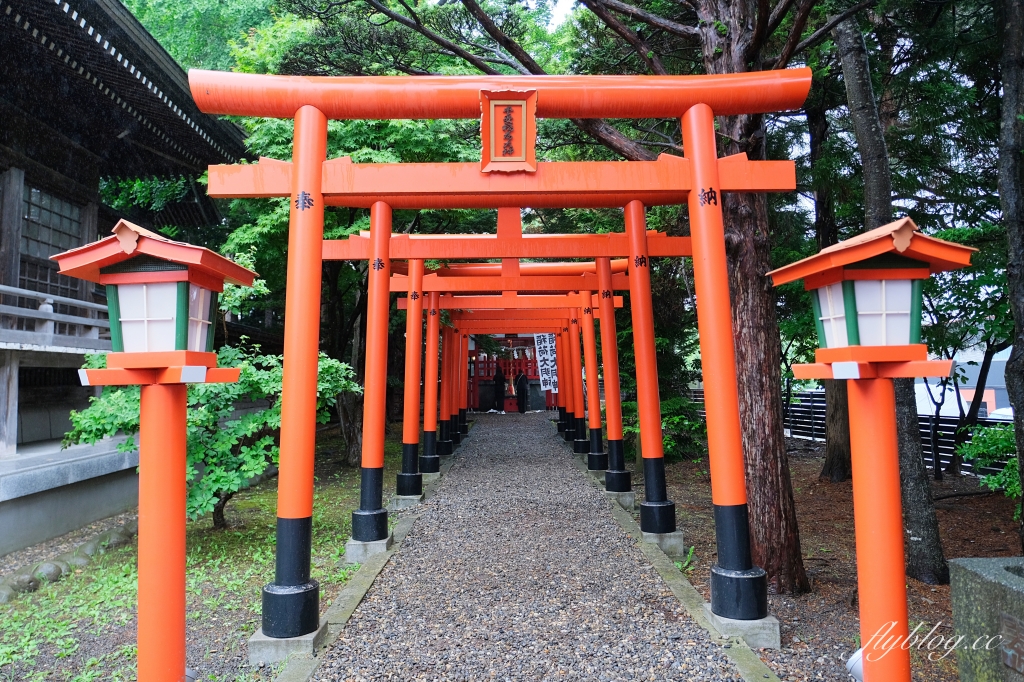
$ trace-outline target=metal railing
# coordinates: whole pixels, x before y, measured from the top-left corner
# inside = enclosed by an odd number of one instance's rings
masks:
[[[107,306],[77,299],[0,284],[0,343],[24,347],[64,348],[86,350],[111,350],[112,346],[109,333],[110,323],[107,317]],[[17,301],[14,305],[8,302],[13,299]]]
[[[826,405],[824,391],[793,392],[788,410],[783,404],[785,417],[784,426],[790,436],[824,442],[826,427]],[[933,466],[934,459],[937,454],[941,466],[945,468],[952,460],[956,442],[957,418],[919,414],[918,419],[924,461],[930,470]],[[998,472],[999,468],[975,467],[969,462],[961,462],[962,473],[981,475]],[[1000,420],[978,419],[978,427],[1010,424],[1010,422]],[[703,405],[703,389],[691,390],[691,399]],[[935,428],[935,438],[931,437],[933,424]],[[703,408],[699,413],[704,416]]]

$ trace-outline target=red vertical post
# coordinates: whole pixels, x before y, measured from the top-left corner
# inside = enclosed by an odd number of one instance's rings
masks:
[[[451,406],[451,363],[452,337],[451,328],[446,326],[441,331],[440,405],[439,410],[438,437],[437,451],[439,456],[448,456],[452,454],[454,445],[451,436],[450,410]]]
[[[386,400],[389,314],[390,306],[390,248],[392,216],[391,206],[383,202],[374,202],[370,212],[370,260],[367,308],[366,349],[366,367],[364,377],[364,402],[360,507],[352,513],[352,540],[360,542],[369,542],[386,539],[389,534],[387,523],[387,511],[383,507],[383,475],[386,428]]]
[[[460,386],[459,421],[461,434],[464,436],[468,434],[468,423],[467,419],[468,407],[469,362],[469,334],[463,334],[461,339]]]
[[[711,609],[716,615],[739,620],[759,619],[768,616],[766,572],[753,565],[750,548],[747,500],[728,274],[713,111],[706,105],[700,103],[687,110],[682,119],[682,132],[686,157],[690,160],[692,189],[688,197],[699,335],[704,382],[709,457],[717,543],[717,564],[711,569]]]
[[[397,474],[396,494],[400,496],[418,496],[422,494],[422,478],[418,466],[419,453],[420,387],[422,340],[422,314],[424,299],[422,288],[422,282],[424,271],[424,263],[422,259],[415,259],[408,262],[408,284],[406,322],[405,372],[403,431],[403,446],[401,472]]]
[[[600,327],[604,381],[608,456],[608,468],[605,474],[606,490],[610,492],[628,492],[632,491],[631,472],[625,469],[623,442],[621,408],[621,397],[617,351],[617,338],[611,265],[609,258],[598,258],[596,262],[599,290]]]
[[[187,401],[185,384],[166,384],[141,386],[138,546],[138,679],[147,682],[178,682],[185,679],[185,561]]]
[[[638,411],[645,484],[645,499],[641,504],[641,531],[660,535],[676,531],[675,504],[667,498],[665,474],[654,325],[650,283],[650,259],[647,247],[645,208],[640,201],[632,201],[625,208],[625,225],[629,243],[629,278],[635,354]]]
[[[570,339],[570,327],[563,327],[561,336],[564,358],[562,362],[564,373],[560,378],[560,390],[564,390],[566,405],[566,420],[563,434],[565,441],[571,445],[575,443],[576,425],[575,394],[575,383],[573,377],[573,366]],[[574,313],[570,310],[566,312],[571,316]]]
[[[574,423],[575,430],[573,444],[575,454],[586,454],[589,449],[589,442],[587,438],[586,409],[584,398],[582,360],[580,348],[580,312],[579,308],[572,308],[571,313],[569,339],[569,354],[572,366],[571,375],[573,391]]]
[[[307,635],[319,627],[319,586],[310,573],[314,464],[316,425],[324,203],[322,193],[322,168],[326,155],[327,119],[322,112],[311,106],[303,106],[295,114],[287,262],[288,284],[286,289],[280,456],[279,461],[275,580],[262,591],[262,633],[269,637],[286,638]]]
[[[437,419],[439,386],[438,382],[439,326],[440,314],[439,291],[429,293],[429,305],[427,315],[427,325],[425,351],[423,427],[424,450],[420,460],[420,469],[422,473],[438,473],[440,464],[438,449]]]
[[[861,641],[863,645],[862,662],[865,682],[910,682],[911,676],[909,648],[900,645],[908,641],[909,633],[902,515],[895,401],[892,379],[848,380],[852,467]]]
[[[592,291],[580,291],[582,310],[581,326],[582,330],[587,384],[589,440],[588,461],[588,471],[605,471],[608,467],[608,458],[604,450],[601,419],[600,390],[594,318],[592,303]]]
[[[556,358],[555,356],[556,374],[556,386],[558,390],[556,394],[556,401],[558,409],[559,417],[556,425],[558,433],[564,434],[568,422],[566,397],[568,384],[564,383],[567,373],[565,366],[565,357],[566,349],[564,345],[564,337],[562,332],[555,333]]]
[[[450,436],[454,449],[461,444],[462,434],[459,418],[459,408],[461,396],[460,383],[462,376],[460,365],[462,349],[461,335],[458,328],[453,328],[451,334],[451,338],[449,390],[450,394],[449,403],[449,410]]]

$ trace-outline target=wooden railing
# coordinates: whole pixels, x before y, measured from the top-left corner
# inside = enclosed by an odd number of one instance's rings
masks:
[[[77,299],[14,287],[0,285],[0,342],[6,346],[15,345],[58,349],[111,350],[112,346],[109,336],[110,323],[107,317],[107,306]],[[56,307],[68,312],[54,312]],[[16,299],[17,304],[9,304]]]

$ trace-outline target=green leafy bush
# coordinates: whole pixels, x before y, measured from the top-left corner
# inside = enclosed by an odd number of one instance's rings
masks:
[[[702,458],[706,451],[706,424],[699,416],[697,404],[685,396],[678,396],[661,401],[662,430],[664,455],[667,461],[676,461],[685,459],[696,460]],[[635,456],[639,440],[638,408],[637,402],[622,402],[623,437],[626,456]]]
[[[218,353],[219,367],[241,367],[240,380],[235,383],[191,384],[188,389],[188,455],[186,476],[188,481],[187,512],[192,520],[213,511],[215,527],[224,527],[223,506],[253,479],[264,475],[270,466],[277,463],[281,413],[282,357],[278,355],[260,355],[258,347],[244,348],[225,346]],[[125,452],[136,449],[135,435],[139,429],[139,387],[105,387],[101,396],[92,398],[87,410],[71,412],[72,429],[64,438],[64,447],[76,443],[94,443],[105,437],[123,433],[130,437],[118,447]],[[354,373],[348,365],[321,354],[319,360],[317,412],[317,423],[326,423],[339,393],[362,391],[353,379]],[[105,366],[105,355],[87,357],[86,367]]]
[[[957,450],[965,461],[971,461],[975,467],[993,467],[1005,464],[999,472],[982,476],[981,483],[990,489],[996,491],[1002,490],[1008,498],[1019,499],[1022,493],[1016,454],[1016,445],[1013,424],[976,428],[970,441],[961,445]],[[1020,508],[1015,512],[1015,518],[1020,519]]]

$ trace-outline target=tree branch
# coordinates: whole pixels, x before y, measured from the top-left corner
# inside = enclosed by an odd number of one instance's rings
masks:
[[[597,16],[612,30],[632,46],[634,50],[651,72],[657,75],[669,75],[661,62],[648,45],[634,32],[606,9],[600,0],[581,0],[581,2]]]
[[[796,46],[802,34],[810,13],[814,6],[814,0],[803,0],[797,11],[792,29],[784,47],[772,68],[775,69],[785,68],[795,51]]]
[[[377,11],[408,28],[419,33],[436,44],[448,50],[469,63],[482,72],[491,75],[499,75],[498,71],[473,54],[427,28],[419,20],[418,16],[414,19],[393,11],[378,0],[366,0],[367,3]]]
[[[796,0],[781,0],[772,11],[769,20],[767,30],[767,35],[771,35],[778,27]]]
[[[767,29],[769,23],[770,13],[768,0],[757,0],[757,18],[753,34],[744,51],[744,62],[749,63],[757,56],[763,47],[766,40],[769,35]]]
[[[601,0],[601,4],[614,11],[652,26],[681,37],[691,39],[700,39],[699,29],[669,20],[618,0]]]
[[[473,0],[462,0],[462,3],[473,17],[477,20],[488,34],[513,57],[517,60],[531,73],[535,75],[544,75],[545,71],[540,66],[516,41],[499,29],[488,14]]]
[[[805,40],[798,44],[791,54],[796,55],[812,47],[816,46],[828,38],[833,28],[840,23],[851,16],[863,10],[871,7],[877,4],[878,0],[863,0],[863,1],[839,14],[833,17],[823,26]]]

